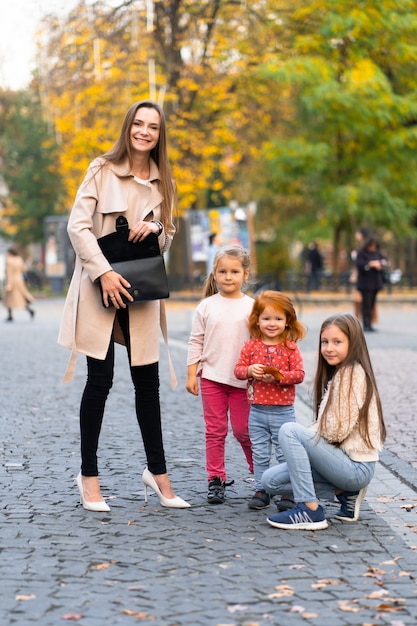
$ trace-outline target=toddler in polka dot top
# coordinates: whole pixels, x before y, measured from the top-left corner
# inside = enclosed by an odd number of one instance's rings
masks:
[[[270,496],[263,490],[261,479],[263,472],[269,468],[273,445],[278,463],[284,461],[278,438],[281,425],[286,422],[295,421],[295,386],[304,380],[304,367],[302,357],[296,342],[302,339],[306,333],[306,328],[297,318],[295,310],[290,298],[280,292],[268,290],[260,293],[255,299],[249,319],[249,331],[251,338],[244,344],[234,371],[237,379],[248,380],[247,395],[250,406],[249,423],[249,431],[252,447],[256,493],[249,502],[249,509],[262,509],[270,505]]]

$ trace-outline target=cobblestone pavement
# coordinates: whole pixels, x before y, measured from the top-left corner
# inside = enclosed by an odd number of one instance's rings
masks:
[[[161,391],[165,443],[170,475],[177,493],[191,502],[191,510],[164,509],[152,493],[145,505],[140,477],[146,460],[134,414],[133,398],[124,349],[117,350],[116,379],[107,406],[100,445],[101,484],[112,511],[106,514],[87,512],[79,504],[74,478],[79,469],[78,407],[85,376],[83,357],[79,357],[75,381],[68,385],[60,383],[69,354],[55,343],[63,300],[51,299],[37,301],[35,321],[31,322],[24,311],[17,312],[14,324],[0,323],[1,371],[0,446],[2,498],[0,510],[0,624],[54,626],[66,620],[89,626],[142,624],[160,626],[298,626],[309,624],[324,626],[400,626],[417,624],[416,552],[417,548],[417,471],[415,418],[417,411],[417,340],[416,305],[381,305],[379,332],[369,336],[369,346],[381,392],[390,437],[370,487],[359,523],[347,524],[331,518],[336,505],[326,502],[330,528],[315,533],[280,531],[265,524],[266,511],[250,511],[246,504],[254,490],[239,445],[230,437],[227,448],[228,474],[236,483],[227,489],[227,503],[218,507],[207,505],[201,398],[193,398],[184,391],[186,346],[194,304],[168,303],[171,351],[180,384],[175,393],[170,390],[165,352],[161,348]],[[297,418],[309,420],[311,414],[309,394],[314,372],[319,326],[335,305],[311,308],[304,306],[300,318],[307,323],[310,332],[300,345],[308,374],[298,393]]]

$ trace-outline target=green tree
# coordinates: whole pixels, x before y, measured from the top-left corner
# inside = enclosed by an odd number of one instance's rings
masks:
[[[57,167],[57,153],[55,144],[42,117],[39,100],[28,92],[18,92],[14,94],[2,94],[2,121],[0,133],[0,140],[3,166],[3,175],[8,191],[2,215],[2,230],[4,235],[10,236],[23,245],[44,241],[44,217],[54,214],[61,187],[61,182]]]
[[[417,180],[408,174],[417,166],[417,76],[415,70],[416,57],[417,14],[415,3],[408,0],[380,0],[377,4],[371,0],[318,0],[296,2],[283,15],[282,28],[290,45],[274,55],[262,69],[261,76],[274,79],[282,87],[282,96],[278,104],[279,111],[291,110],[283,136],[264,144],[264,156],[269,169],[271,188],[278,195],[283,206],[298,207],[295,220],[290,220],[289,225],[314,236],[318,233],[333,233],[334,271],[337,275],[342,235],[347,234],[348,243],[353,230],[360,224],[390,230],[399,238],[409,233],[417,212]]]

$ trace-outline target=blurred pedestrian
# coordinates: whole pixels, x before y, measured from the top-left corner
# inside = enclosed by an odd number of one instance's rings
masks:
[[[307,280],[307,291],[315,290],[319,290],[321,286],[321,276],[323,269],[323,257],[316,242],[309,243],[309,245],[305,255]]]
[[[225,497],[225,488],[228,484],[225,465],[225,445],[228,432],[228,420],[229,416],[234,436],[239,442],[245,455],[250,472],[253,472],[252,452],[248,429],[249,406],[246,395],[246,381],[238,380],[234,375],[234,369],[242,346],[249,337],[248,322],[249,315],[252,309],[253,299],[242,292],[242,288],[250,273],[250,257],[246,250],[239,246],[227,246],[219,250],[215,257],[212,269],[205,283],[204,299],[198,304],[193,319],[187,359],[187,375],[186,388],[189,393],[198,395],[200,381],[205,427],[206,449],[206,466],[208,477],[208,488],[207,501],[211,504],[223,504]]]
[[[209,243],[208,250],[207,263],[206,270],[208,276],[212,269],[215,256],[220,248],[222,240],[220,235],[216,232],[212,232],[209,236]]]
[[[357,286],[358,290],[361,294],[361,311],[363,327],[366,332],[373,332],[375,329],[372,325],[372,317],[377,298],[377,294],[384,287],[384,272],[388,264],[386,257],[380,252],[378,239],[375,237],[370,237],[358,252],[356,260],[356,264],[358,272]]]
[[[34,303],[34,298],[30,293],[26,285],[25,278],[26,266],[24,260],[14,248],[8,248],[6,255],[6,279],[5,290],[3,298],[3,304],[7,310],[8,316],[5,321],[9,322],[13,321],[13,309],[25,308],[33,320],[35,313],[34,309],[30,305]]]
[[[263,488],[272,495],[292,492],[295,505],[292,509],[268,517],[268,524],[281,529],[310,530],[326,529],[328,525],[323,507],[318,502],[319,497],[333,501],[335,496],[341,505],[335,517],[351,523],[359,519],[360,507],[374,472],[386,434],[379,394],[363,331],[359,320],[351,314],[336,314],[326,319],[321,326],[319,339],[318,362],[314,385],[316,420],[310,427],[290,422],[282,425],[279,438],[286,462],[270,468],[262,475]]]
[[[174,494],[167,472],[162,435],[159,390],[159,332],[161,316],[166,314],[162,302],[154,301],[126,305],[122,296],[130,302],[134,300],[127,290],[130,285],[122,275],[114,271],[102,251],[96,239],[115,231],[116,217],[125,215],[130,227],[129,240],[134,243],[142,241],[152,233],[157,234],[161,254],[170,247],[175,231],[173,216],[176,200],[175,185],[168,160],[165,117],[161,108],[151,101],[146,100],[133,104],[127,112],[117,141],[109,151],[91,163],[87,174],[78,191],[68,222],[68,231],[76,256],[75,268],[65,304],[58,342],[73,351],[65,380],[72,379],[76,351],[87,356],[87,380],[80,405],[81,470],[76,479],[83,508],[94,511],[108,511],[109,507],[102,497],[98,476],[97,451],[106,400],[113,383],[115,342],[126,346],[135,394],[135,409],[145,449],[147,464],[142,476],[147,502],[147,487],[151,487],[164,507],[183,508],[191,506]],[[97,283],[101,283],[105,306]]]
[[[297,318],[295,310],[290,298],[280,292],[267,290],[259,294],[255,299],[249,321],[250,340],[244,344],[234,371],[236,378],[247,381],[247,393],[250,406],[249,421],[249,433],[252,445],[255,483],[255,493],[248,504],[249,509],[263,509],[270,505],[270,497],[263,488],[261,480],[264,471],[269,468],[273,445],[277,462],[283,462],[284,458],[279,443],[279,432],[282,424],[295,420],[294,402],[295,398],[295,386],[304,380],[304,369],[302,356],[296,342],[305,336],[306,330],[304,326]]]
[[[372,235],[367,227],[359,227],[355,233],[355,240],[356,244],[355,249],[351,251],[351,259],[353,263],[353,268],[349,277],[349,282],[354,288],[353,298],[354,304],[354,314],[360,319],[362,315],[362,296],[357,287],[358,273],[356,262],[358,252],[369,238]],[[378,316],[377,303],[375,302],[372,312],[372,325],[378,322]]]

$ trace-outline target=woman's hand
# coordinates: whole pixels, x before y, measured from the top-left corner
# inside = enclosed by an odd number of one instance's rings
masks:
[[[138,221],[130,230],[128,240],[136,243],[142,241],[151,233],[158,233],[159,230],[158,225],[151,221]]]
[[[121,296],[125,296],[129,301],[133,301],[133,296],[125,289],[131,287],[130,283],[121,275],[113,270],[111,270],[100,276],[100,280],[103,294],[103,300],[106,307],[109,307],[111,303],[116,309],[122,308],[126,308],[126,305]]]

